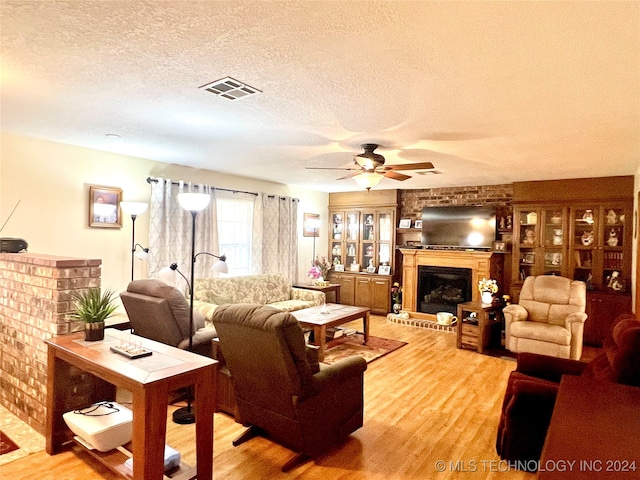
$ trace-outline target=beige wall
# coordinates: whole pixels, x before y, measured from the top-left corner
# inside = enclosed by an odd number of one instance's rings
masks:
[[[102,285],[119,291],[125,289],[131,274],[131,217],[123,217],[123,227],[119,229],[88,228],[88,185],[114,186],[123,189],[123,200],[149,202],[150,186],[145,179],[150,176],[205,183],[218,187],[290,196],[299,198],[299,270],[298,281],[305,281],[312,254],[312,239],[302,236],[302,213],[320,213],[323,226],[327,221],[328,194],[290,186],[184,167],[9,134],[2,134],[0,164],[0,226],[19,200],[19,205],[0,236],[23,238],[29,243],[29,252],[88,258],[102,258]],[[136,242],[148,246],[148,211],[136,220]],[[326,234],[316,239],[316,252],[327,252]],[[146,266],[136,258],[136,278],[144,278]]]

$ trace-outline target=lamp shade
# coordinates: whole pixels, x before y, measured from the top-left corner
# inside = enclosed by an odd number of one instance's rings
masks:
[[[219,260],[212,266],[212,270],[218,272],[227,274],[228,272],[228,267],[225,261]]]
[[[384,176],[382,174],[375,172],[364,172],[353,177],[357,184],[362,187],[368,189],[377,186]]]
[[[135,256],[139,259],[142,260],[146,260],[149,256],[148,249],[143,249],[145,250],[140,250],[136,252]]]
[[[207,207],[211,200],[210,195],[202,193],[181,193],[177,195],[178,202],[183,209],[193,212],[198,212],[202,210]]]
[[[144,202],[120,202],[120,206],[122,210],[126,213],[130,215],[139,215],[145,212],[148,208],[148,204]]]
[[[177,278],[178,273],[169,266],[165,266],[159,271],[157,275],[158,279],[165,283],[169,285],[175,285]]]

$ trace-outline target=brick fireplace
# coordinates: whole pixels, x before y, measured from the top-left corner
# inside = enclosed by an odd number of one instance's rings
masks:
[[[480,301],[480,296],[477,286],[481,278],[492,278],[497,280],[500,286],[502,283],[504,254],[484,251],[452,250],[408,249],[400,249],[402,256],[403,282],[403,309],[415,318],[436,321],[435,313],[429,313],[421,312],[419,295],[420,273],[420,267],[436,267],[441,271],[448,270],[450,274],[452,269],[467,270],[471,271],[471,300]]]
[[[84,259],[27,253],[0,253],[0,276],[2,287],[0,291],[0,362],[2,366],[0,375],[0,403],[36,430],[44,434],[46,417],[47,355],[46,345],[43,340],[52,336],[65,334],[81,329],[83,324],[68,320],[70,309],[70,291],[101,285],[101,259]]]

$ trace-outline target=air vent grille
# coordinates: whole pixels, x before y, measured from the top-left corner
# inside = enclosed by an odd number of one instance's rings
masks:
[[[226,77],[204,85],[200,87],[210,92],[230,100],[236,100],[262,92],[257,89],[235,79],[231,77]]]

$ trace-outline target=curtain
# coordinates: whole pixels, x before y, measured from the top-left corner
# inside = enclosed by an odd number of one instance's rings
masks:
[[[269,273],[282,275],[295,281],[298,268],[298,246],[297,223],[299,200],[295,198],[270,195],[260,193],[255,199],[254,206],[252,249],[252,267],[253,273]]]
[[[191,192],[209,194],[211,198],[210,205],[196,215],[196,225],[195,254],[203,251],[218,255],[218,239],[215,191],[209,186],[200,184],[196,186],[190,183],[179,182],[174,185],[170,179],[159,179],[151,184],[151,194],[149,236],[149,245],[150,253],[148,265],[148,276],[156,279],[161,269],[174,263],[178,264],[178,269],[189,279],[191,270],[192,213],[181,208],[177,199],[177,194]],[[194,274],[196,278],[204,277],[213,275],[210,269],[216,259],[208,255],[199,255],[194,266]],[[186,284],[181,276],[177,286],[186,290]]]

